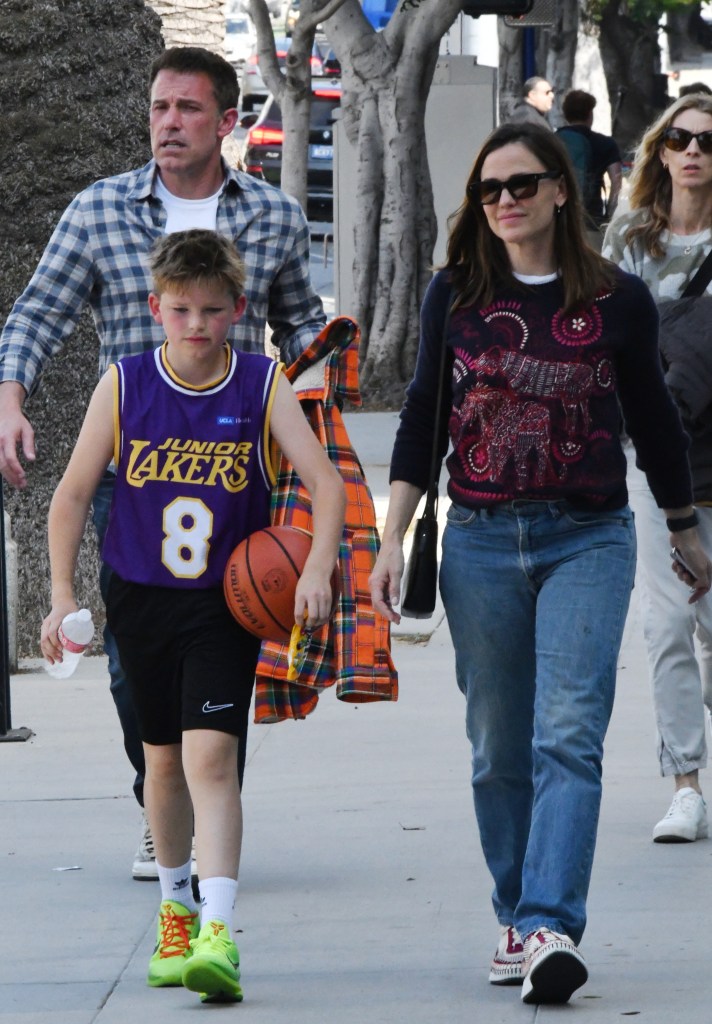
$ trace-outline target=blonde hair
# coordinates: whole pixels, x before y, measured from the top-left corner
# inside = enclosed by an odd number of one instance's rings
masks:
[[[659,259],[665,255],[665,249],[660,240],[662,234],[670,229],[670,213],[672,197],[672,181],[660,157],[664,132],[673,125],[676,117],[685,110],[698,110],[712,117],[712,97],[701,94],[690,94],[679,99],[663,112],[643,136],[636,150],[630,182],[630,208],[644,210],[646,215],[641,223],[631,227],[625,235],[628,245],[637,238],[641,239],[645,249],[652,258]]]
[[[154,246],[151,253],[151,266],[154,290],[158,295],[167,290],[183,291],[192,284],[222,286],[236,301],[244,294],[245,276],[245,265],[231,240],[212,231],[203,229],[190,229],[163,236]]]

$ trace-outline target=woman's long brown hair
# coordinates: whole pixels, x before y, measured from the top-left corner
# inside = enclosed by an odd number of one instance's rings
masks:
[[[576,175],[565,147],[552,131],[536,125],[522,124],[503,124],[493,131],[485,141],[474,162],[467,184],[481,180],[481,170],[487,155],[508,145],[518,143],[527,148],[546,170],[560,171],[565,183],[567,200],[555,215],[554,253],[564,288],[564,308],[567,313],[589,304],[601,290],[613,286],[615,268],[589,245],[584,224],[584,212]],[[498,286],[515,283],[505,245],[490,229],[482,206],[466,199],[449,220],[450,233],[444,267],[450,271],[455,294],[454,307],[471,304],[486,305],[492,302]]]

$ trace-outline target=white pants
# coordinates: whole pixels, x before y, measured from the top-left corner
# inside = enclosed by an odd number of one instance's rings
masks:
[[[638,571],[636,576],[645,635],[658,736],[658,751],[662,775],[681,775],[706,766],[707,758],[705,705],[712,711],[712,598],[709,594],[693,605],[688,604],[689,591],[672,571],[669,553],[669,536],[663,511],[657,507],[647,485],[645,477],[634,465],[632,447],[629,451],[628,486],[631,506],[634,512],[638,546]],[[712,552],[712,508],[697,506],[700,536],[706,552]],[[694,649],[696,636],[699,652]]]

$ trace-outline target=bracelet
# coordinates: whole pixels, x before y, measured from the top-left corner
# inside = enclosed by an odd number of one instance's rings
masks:
[[[699,521],[697,514],[694,510],[693,513],[687,516],[679,518],[667,518],[666,523],[667,529],[672,533],[676,533],[694,528],[698,525]]]

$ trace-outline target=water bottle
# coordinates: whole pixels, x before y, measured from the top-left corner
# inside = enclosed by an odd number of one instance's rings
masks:
[[[63,649],[62,661],[51,664],[45,660],[45,668],[49,675],[58,679],[65,679],[73,674],[86,648],[93,638],[94,628],[91,613],[88,609],[81,609],[65,616],[58,630],[58,637]]]

